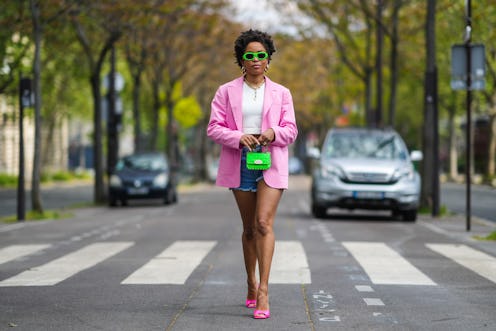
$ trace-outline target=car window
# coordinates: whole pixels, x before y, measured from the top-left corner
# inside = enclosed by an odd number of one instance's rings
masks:
[[[167,165],[164,159],[160,157],[154,156],[138,156],[135,155],[131,156],[125,157],[119,161],[116,167],[117,170],[121,170],[125,168],[133,170],[145,170],[158,171],[167,169]]]
[[[376,134],[362,133],[336,133],[338,134],[333,134],[326,140],[326,144],[323,151],[325,156],[331,158],[369,158],[389,160],[394,159],[406,159],[407,155],[406,151],[398,137],[393,134],[380,135]]]

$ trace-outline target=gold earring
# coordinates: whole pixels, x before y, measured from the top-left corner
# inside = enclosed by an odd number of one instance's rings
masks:
[[[269,68],[269,64],[268,63],[264,70],[266,72],[268,72]]]
[[[245,74],[246,73],[246,69],[243,65],[241,68],[242,73]]]

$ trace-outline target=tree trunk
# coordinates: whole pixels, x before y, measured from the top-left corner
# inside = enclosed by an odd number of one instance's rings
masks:
[[[102,123],[101,119],[102,115],[101,100],[102,100],[100,88],[100,69],[97,69],[91,74],[90,81],[93,98],[94,117],[93,120],[94,124],[93,141],[93,161],[95,174],[94,181],[94,201],[97,205],[105,202],[104,182],[103,178],[104,174],[103,157],[103,136]]]
[[[488,155],[487,174],[486,174],[488,178],[492,178],[495,176],[496,164],[495,166],[496,160],[496,105],[493,105],[492,111],[489,117],[489,138]]]
[[[41,166],[41,113],[41,44],[43,31],[40,19],[40,10],[38,1],[31,0],[30,3],[33,27],[33,34],[35,45],[33,68],[33,84],[35,100],[34,107],[34,121],[35,125],[34,142],[34,153],[32,175],[31,194],[32,206],[32,210],[39,213],[43,213],[43,208],[41,199],[40,188]]]
[[[142,138],[141,127],[141,120],[139,108],[140,108],[141,81],[141,71],[138,71],[133,77],[133,83],[134,81],[133,90],[133,110],[134,132],[134,148],[135,152],[141,152],[142,150],[141,142]]]
[[[383,0],[377,0],[376,17],[376,83],[376,109],[374,126],[382,129],[383,125],[383,73],[382,69],[383,63],[383,49],[384,33],[383,28],[381,24],[382,20],[383,4]]]
[[[399,13],[402,2],[400,1],[394,1],[393,7],[392,22],[392,31],[390,41],[391,46],[390,65],[390,96],[388,110],[388,124],[391,128],[395,128],[395,116],[397,93],[398,79],[399,75],[398,72],[398,59],[399,27],[398,29],[399,21]]]
[[[437,75],[436,71],[435,48],[435,16],[436,0],[428,0],[428,4],[425,35],[426,41],[426,59],[425,90],[424,113],[423,140],[423,151],[424,159],[422,165],[422,177],[421,206],[434,210],[432,214],[436,214],[437,200],[438,195],[436,191],[439,189],[436,183],[436,177],[439,178],[437,171],[437,163],[435,158],[438,158],[436,145],[437,145],[436,133],[437,119],[435,115],[436,109],[436,79]]]

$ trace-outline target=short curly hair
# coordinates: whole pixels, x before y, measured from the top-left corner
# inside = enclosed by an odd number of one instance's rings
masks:
[[[241,33],[235,41],[234,46],[234,53],[236,61],[240,68],[242,67],[242,57],[245,51],[248,44],[252,42],[259,42],[264,45],[266,50],[269,55],[269,61],[272,55],[276,51],[272,37],[268,34],[264,32],[257,30],[250,29]]]

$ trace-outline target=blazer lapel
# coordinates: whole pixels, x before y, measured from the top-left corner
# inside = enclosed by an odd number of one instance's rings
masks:
[[[243,77],[234,80],[228,88],[229,102],[233,113],[233,117],[235,122],[236,127],[238,130],[242,130],[242,104],[243,82]]]
[[[275,93],[276,92],[273,84],[271,80],[267,77],[264,79],[266,80],[265,85],[264,101],[263,108],[262,118],[266,118],[265,117],[269,111],[272,105],[273,99],[273,93]]]

